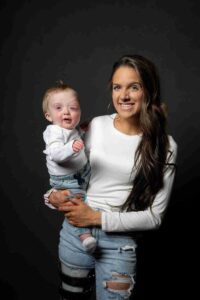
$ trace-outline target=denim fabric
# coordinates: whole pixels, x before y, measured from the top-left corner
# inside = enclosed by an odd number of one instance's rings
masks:
[[[62,190],[66,189],[70,190],[72,195],[79,194],[81,194],[84,200],[86,199],[86,189],[89,181],[91,168],[90,167],[89,163],[87,163],[84,167],[74,174],[72,175],[64,175],[58,176],[54,175],[50,175],[50,183],[51,187],[56,189],[58,190]],[[76,226],[76,233],[78,236],[85,233],[89,233],[91,232],[89,228],[77,228]]]
[[[75,174],[69,175],[63,175],[59,176],[55,175],[50,175],[50,184],[53,188],[58,189],[68,189],[72,190],[72,193],[77,193],[77,190],[84,194],[85,194],[89,180],[90,176],[91,169],[89,163],[87,163],[82,169],[78,170]]]
[[[107,233],[98,228],[92,228],[92,234],[97,240],[97,247],[95,251],[92,255],[87,253],[84,249],[79,238],[77,238],[74,227],[69,224],[65,221],[60,232],[59,255],[61,263],[73,269],[90,269],[95,268],[96,278],[96,300],[121,299],[129,299],[135,282],[136,264],[136,252],[137,242],[130,234],[122,233]],[[125,282],[130,284],[130,288],[123,290],[115,290],[108,287],[107,285],[109,281],[111,282],[116,281],[120,283]],[[117,275],[126,275],[126,277],[120,277]]]

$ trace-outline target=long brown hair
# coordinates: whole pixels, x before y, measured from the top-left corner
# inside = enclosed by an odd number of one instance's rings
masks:
[[[154,64],[146,58],[140,55],[125,55],[118,60],[113,66],[113,67],[110,79],[111,86],[113,76],[117,69],[122,66],[127,66],[133,68],[140,76],[145,96],[142,106],[140,116],[140,124],[142,132],[142,138],[135,155],[135,161],[136,175],[133,181],[133,185],[132,190],[122,208],[128,211],[135,210],[143,210],[151,206],[157,193],[163,186],[163,179],[165,167],[167,164],[167,156],[169,152],[169,145],[168,136],[166,130],[166,122],[167,124],[166,112],[161,102],[160,87],[160,83],[158,73]]]

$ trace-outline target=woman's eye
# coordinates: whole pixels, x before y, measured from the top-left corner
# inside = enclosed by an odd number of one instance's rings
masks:
[[[139,90],[139,86],[137,85],[133,85],[132,88],[134,91]]]
[[[114,87],[113,85],[113,90],[116,91],[120,89],[120,86],[116,85]]]
[[[132,87],[133,92],[134,91],[137,91],[141,89],[141,85],[139,84],[134,84]]]

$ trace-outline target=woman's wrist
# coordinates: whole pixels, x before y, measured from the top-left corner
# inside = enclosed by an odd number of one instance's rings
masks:
[[[95,226],[100,226],[100,228],[102,223],[101,220],[101,212],[98,211],[94,211],[92,219],[92,225]]]

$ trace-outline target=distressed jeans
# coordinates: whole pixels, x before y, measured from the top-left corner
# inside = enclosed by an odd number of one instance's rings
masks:
[[[96,283],[96,300],[106,300],[110,299],[114,300],[123,299],[130,299],[135,284],[136,266],[136,253],[137,241],[128,233],[113,233],[105,232],[98,228],[92,228],[92,235],[97,239],[97,246],[96,250],[92,255],[85,252],[80,240],[76,235],[74,227],[69,224],[65,221],[60,232],[59,253],[59,257],[61,264],[72,270],[72,275],[79,270],[81,274],[88,270],[95,269]]]

